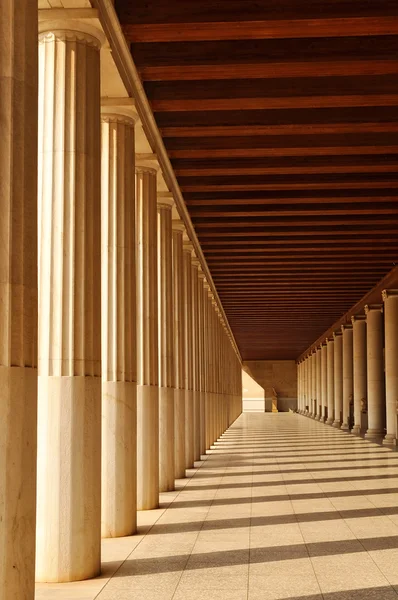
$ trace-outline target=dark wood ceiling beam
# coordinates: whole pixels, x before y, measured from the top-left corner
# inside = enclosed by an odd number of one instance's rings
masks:
[[[209,40],[285,39],[292,38],[349,37],[358,36],[398,35],[398,16],[378,16],[376,17],[361,17],[271,20],[261,21],[238,21],[167,23],[149,23],[141,24],[123,23],[122,28],[127,40],[138,42],[195,42]]]
[[[334,108],[339,107],[375,107],[398,106],[398,94],[374,94],[352,95],[342,95],[337,93],[332,96],[295,96],[246,98],[248,97],[234,98],[199,99],[187,99],[155,100],[151,101],[152,109],[156,112],[181,112],[190,111],[194,112],[213,111],[290,109]]]
[[[164,138],[181,138],[196,137],[200,138],[213,137],[217,138],[224,137],[291,136],[314,135],[357,134],[370,133],[398,133],[398,122],[393,121],[387,122],[375,122],[351,123],[336,123],[330,124],[326,122],[322,124],[316,124],[309,122],[306,124],[291,124],[252,126],[248,127],[239,125],[227,126],[220,125],[206,126],[165,126],[160,129]]]
[[[170,150],[168,154],[171,159],[206,159],[229,158],[235,157],[240,158],[295,157],[303,156],[307,157],[316,156],[347,156],[368,155],[375,156],[379,160],[380,155],[398,154],[398,146],[357,146],[347,147],[343,146],[331,147],[324,147],[271,148],[244,148],[214,149]]]
[[[234,191],[241,191],[258,190],[262,191],[269,190],[316,190],[329,189],[337,190],[343,187],[346,189],[383,189],[398,188],[398,181],[391,180],[389,181],[362,181],[338,183],[328,182],[306,183],[297,182],[295,183],[271,183],[251,184],[247,183],[243,184],[204,184],[191,185],[185,184],[180,186],[182,191],[191,192]]]
[[[259,198],[248,198],[196,199],[188,200],[187,204],[190,208],[190,212],[192,215],[197,206],[213,206],[219,209],[233,205],[255,206],[259,205],[264,206],[274,206],[290,208],[292,206],[316,205],[328,208],[330,204],[336,205],[345,204],[353,206],[353,210],[357,210],[355,205],[360,204],[377,206],[385,204],[397,205],[398,201],[398,194],[390,196],[378,195],[377,197],[364,195],[359,197],[343,196],[345,195],[329,197],[321,196],[310,197],[300,196],[302,197],[272,198],[267,197]]]
[[[398,203],[387,208],[361,208],[351,209],[347,208],[335,209],[330,209],[327,205],[323,205],[323,209],[303,210],[266,210],[256,210],[246,205],[241,208],[244,210],[231,210],[224,207],[217,207],[217,210],[207,210],[191,208],[190,215],[194,218],[226,218],[244,217],[248,216],[253,217],[265,217],[269,218],[282,217],[291,217],[318,216],[321,214],[326,217],[333,216],[351,216],[387,215],[398,215]]]
[[[141,77],[144,81],[202,81],[211,80],[264,79],[310,77],[324,78],[325,77],[389,75],[393,76],[398,74],[398,61],[394,59],[372,60],[315,60],[311,61],[259,62],[251,64],[244,63],[236,64],[171,65],[141,66],[139,70]]]
[[[367,174],[376,173],[398,173],[398,163],[394,164],[352,165],[339,166],[335,165],[327,166],[303,166],[297,167],[293,166],[277,167],[241,167],[239,170],[239,176],[273,175],[277,175],[328,174],[348,174],[363,173]],[[191,178],[221,176],[227,178],[229,175],[236,176],[236,167],[210,168],[186,168],[180,167],[174,169],[176,175],[186,178]]]

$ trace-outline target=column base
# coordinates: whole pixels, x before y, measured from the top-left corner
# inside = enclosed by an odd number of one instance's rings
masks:
[[[368,429],[364,437],[369,440],[376,440],[384,437],[384,431],[371,429]]]
[[[360,436],[361,432],[361,429],[359,425],[354,425],[354,426],[351,430],[351,432],[353,435]]]
[[[332,425],[332,427],[339,429],[341,428],[341,422],[339,420],[335,420]]]
[[[349,432],[349,427],[347,423],[343,423],[340,428],[343,431]]]
[[[397,439],[395,435],[393,434],[388,434],[384,437],[383,441],[383,445],[396,446],[397,444]]]
[[[100,574],[101,526],[101,379],[97,377],[71,376],[38,376],[38,447],[36,577],[37,581],[50,583],[79,581],[96,577]]]
[[[329,425],[333,425],[333,418],[328,418],[325,423]]]
[[[174,389],[174,423],[175,429],[174,433],[175,451],[174,461],[175,467],[175,479],[181,479],[185,477],[185,389]]]
[[[0,531],[1,560],[0,597],[5,600],[34,598],[35,561],[36,481],[37,400],[37,369],[29,368],[0,366],[0,450],[2,465],[0,472],[0,488],[1,492],[0,517],[1,524]]]
[[[158,508],[159,504],[159,390],[158,386],[142,385],[137,385],[137,510],[148,510]]]
[[[317,415],[313,418],[316,419],[314,420],[321,421],[321,419],[322,419],[320,415]]]
[[[190,469],[194,467],[194,394],[193,390],[185,390],[185,468]],[[213,438],[212,442],[213,444],[214,440]]]
[[[137,439],[136,386],[136,382],[112,381],[102,381],[102,457],[101,534],[103,538],[109,538],[129,536],[135,534],[137,525],[136,516],[136,451]]]
[[[326,418],[325,416],[321,416],[319,420],[321,423],[326,423]]]
[[[174,447],[175,443],[174,436],[174,388],[168,387],[160,387],[159,390],[159,491],[164,492],[173,491],[175,488]]]

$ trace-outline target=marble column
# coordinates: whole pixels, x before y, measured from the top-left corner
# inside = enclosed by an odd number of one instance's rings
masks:
[[[141,161],[136,164],[136,219],[137,253],[136,265],[137,273],[137,469],[137,510],[145,510],[157,508],[159,503],[159,399],[158,376],[158,307],[157,254],[157,162],[146,163]]]
[[[172,209],[174,202],[171,192],[158,193],[158,302],[159,320],[158,324],[159,350],[159,491],[165,492],[174,490],[175,469],[174,460],[175,445],[174,422],[175,418],[174,413],[174,333],[172,256]]]
[[[352,325],[346,324],[348,325],[342,325],[343,347],[343,412],[341,429],[345,431],[349,431],[349,421],[350,405],[353,400],[353,330]]]
[[[302,362],[300,361],[298,362],[297,363],[297,379],[298,401],[298,411],[300,414],[304,414],[305,410],[303,406],[302,395],[301,375],[302,371]]]
[[[174,408],[175,474],[175,478],[178,479],[185,477],[186,460],[185,455],[185,377],[185,312],[183,275],[184,269],[183,246],[183,233],[185,229],[183,222],[180,220],[172,220],[172,246],[173,268],[173,285],[174,345],[175,386],[174,395]]]
[[[327,398],[328,416],[326,422],[327,424],[332,425],[335,419],[335,403],[334,399],[335,395],[334,382],[334,338],[327,338]]]
[[[100,51],[103,33],[92,28],[85,30],[77,22],[65,21],[65,29],[60,29],[60,23],[40,22],[39,49],[39,159],[38,170],[39,262],[39,333],[37,532],[36,573],[37,581],[64,582],[96,577],[100,572],[101,488],[101,293],[100,100]]]
[[[107,106],[102,109],[101,128],[101,211],[102,299],[102,462],[101,531],[103,537],[116,537],[132,535],[136,530],[136,384],[137,379],[136,364],[136,283],[135,260],[135,201],[134,130],[135,120],[133,111],[125,108]]]
[[[36,482],[37,369],[37,124],[37,2],[30,0],[9,0],[0,3],[1,44],[0,59],[0,196],[1,200],[0,223],[0,600],[34,600]]]
[[[340,428],[341,424],[343,403],[343,345],[342,332],[337,330],[334,334],[334,416],[333,427]]]
[[[321,385],[322,393],[321,391],[322,399],[322,404],[320,422],[326,422],[327,418],[328,398],[328,391],[327,387],[328,379],[327,370],[328,372],[327,355],[327,346],[326,342],[323,342],[321,348]]]
[[[383,354],[384,346],[384,331],[383,304],[374,304],[365,306],[365,310],[367,326],[367,370],[368,376],[367,381],[368,403],[368,429],[365,435],[366,439],[374,439],[384,435],[385,431],[386,413],[384,372],[384,358]]]
[[[362,417],[367,413],[367,344],[366,339],[367,335],[366,328],[366,319],[365,315],[357,315],[352,317],[353,331],[353,390],[354,412],[354,425],[351,431],[353,434],[358,435],[365,432],[363,430]]]
[[[206,279],[202,270],[200,268],[199,273],[198,300],[199,328],[199,359],[200,381],[200,454],[204,456],[206,449],[206,421],[205,414],[206,392],[206,388],[205,384],[206,378],[205,343],[205,317],[204,313],[205,309],[204,286]]]
[[[389,445],[397,443],[397,421],[398,399],[398,290],[384,290],[382,294],[384,303],[385,339],[385,370],[386,404],[386,435],[382,443]]]
[[[310,353],[307,357],[307,404],[309,408],[309,410],[312,404],[312,358]]]
[[[193,344],[192,335],[193,331],[192,320],[192,244],[188,241],[184,241],[183,250],[184,267],[183,272],[184,298],[185,352],[185,455],[185,465],[187,469],[194,467],[194,405],[193,382]]]
[[[311,359],[312,367],[311,371],[312,375],[312,393],[311,404],[309,408],[309,414],[313,413],[314,409],[313,407],[315,406],[317,401],[316,398],[317,398],[316,391],[316,351],[314,350],[311,355]]]
[[[321,356],[322,348],[323,347],[319,346],[316,351],[316,395],[315,412],[314,417],[316,420],[320,420],[322,409],[321,411],[322,399],[322,381],[321,360]]]
[[[192,327],[193,381],[192,380],[193,390],[194,418],[193,431],[194,435],[193,439],[194,447],[194,461],[200,461],[201,420],[200,401],[200,363],[199,328],[199,269],[200,263],[196,256],[192,256],[192,303],[191,307],[192,317]]]

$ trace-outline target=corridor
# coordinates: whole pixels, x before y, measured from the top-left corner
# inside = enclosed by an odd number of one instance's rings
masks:
[[[242,414],[195,470],[189,471],[189,479],[177,480],[177,491],[161,494],[161,509],[139,513],[139,535],[127,538],[103,540],[103,573],[100,578],[69,584],[37,584],[36,600],[300,600],[389,600],[398,597],[398,453],[297,414]]]

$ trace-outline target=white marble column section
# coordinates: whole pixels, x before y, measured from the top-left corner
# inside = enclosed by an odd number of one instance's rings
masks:
[[[362,430],[362,413],[367,410],[367,330],[366,319],[365,315],[357,315],[352,317],[353,331],[353,390],[354,412],[354,424],[351,432],[356,435],[366,432]]]
[[[1,50],[0,55],[0,197],[1,201],[0,222],[0,600],[34,600],[36,481],[37,372],[37,116],[37,2],[30,0],[9,0],[0,3]]]
[[[328,416],[326,422],[327,424],[332,425],[335,419],[335,414],[334,397],[335,393],[334,386],[334,338],[327,338],[327,409]]]
[[[102,282],[102,461],[101,532],[103,537],[116,537],[132,535],[136,530],[136,385],[137,378],[136,361],[136,283],[135,260],[135,194],[134,113],[126,107],[121,109],[115,105],[113,111],[110,107],[102,108],[101,125],[101,252]]]
[[[199,292],[199,270],[200,262],[194,254],[192,257],[192,305],[191,309],[192,315],[192,339],[193,361],[193,392],[194,414],[194,424],[193,428],[194,436],[194,461],[200,461],[201,420],[200,401],[200,360],[199,329],[199,300],[198,296]]]
[[[384,368],[384,358],[383,354],[384,346],[384,327],[383,304],[374,304],[365,306],[365,310],[367,325],[367,370],[368,378],[367,382],[368,400],[368,429],[364,438],[371,439],[378,438],[385,435],[386,410],[385,393]]]
[[[352,325],[342,325],[343,347],[343,413],[341,429],[347,431],[349,430],[349,421],[350,405],[353,399],[353,330]]]
[[[382,294],[384,305],[385,337],[385,375],[386,397],[386,435],[382,443],[389,445],[397,443],[397,422],[398,400],[398,290],[384,290]]]
[[[321,355],[322,348],[321,346],[316,349],[316,396],[315,411],[313,417],[317,420],[319,420],[321,415],[322,393]]]
[[[136,220],[137,254],[136,266],[137,272],[137,468],[137,510],[145,510],[157,508],[159,503],[159,409],[158,366],[158,302],[157,259],[157,164],[154,160],[149,164],[141,161],[136,163]]]
[[[36,576],[38,581],[64,582],[96,577],[100,572],[101,488],[101,291],[100,104],[100,49],[103,33],[94,29],[82,30],[79,23],[65,21],[63,30],[58,22],[53,24],[45,21],[40,23],[39,48],[39,151],[38,178],[39,256],[39,308],[38,463]]]
[[[183,274],[184,270],[183,245],[183,233],[185,229],[183,222],[180,220],[172,220],[172,227],[173,282],[174,346],[175,389],[174,392],[174,430],[175,452],[175,478],[178,479],[185,477],[186,460],[185,455],[185,357],[185,311]]]
[[[171,192],[158,193],[158,309],[159,319],[158,323],[159,365],[159,492],[165,492],[174,490],[175,468],[174,459],[175,445],[174,422],[174,388],[175,384],[174,369],[174,333],[172,252],[172,209],[174,202]]]
[[[187,469],[193,467],[194,463],[194,408],[193,379],[193,344],[192,335],[193,331],[192,320],[192,244],[188,241],[184,241],[183,250],[184,267],[183,272],[184,298],[185,352],[185,450],[185,465]]]
[[[328,378],[327,373],[328,369],[327,358],[327,343],[323,341],[321,349],[321,378],[322,400],[322,404],[320,422],[326,422],[327,418],[326,414],[328,406],[328,392],[327,388]]]
[[[341,424],[343,403],[343,345],[342,332],[337,330],[334,334],[334,416],[333,427],[340,428]]]

